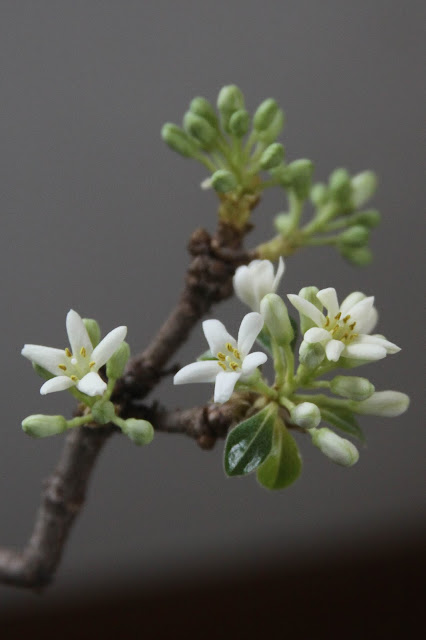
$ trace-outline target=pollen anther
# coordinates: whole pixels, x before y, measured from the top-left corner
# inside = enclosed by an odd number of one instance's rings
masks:
[[[226,370],[226,365],[222,362],[218,362],[218,364],[225,372]]]
[[[77,376],[73,375],[72,374],[71,378],[74,382],[78,381],[78,380]]]
[[[341,316],[341,313],[340,310],[334,318],[335,320],[339,320]]]
[[[65,349],[65,353],[67,357],[71,358],[72,356],[72,354],[68,347],[66,348]]]
[[[222,352],[218,352],[217,357],[219,360],[224,361],[226,357]]]
[[[356,322],[353,322],[350,326],[349,324],[349,328],[353,331],[354,327],[355,329]]]
[[[66,371],[67,367],[63,364],[59,364],[58,366],[61,370]]]
[[[328,315],[326,318],[325,325],[323,326],[328,327],[330,323],[330,319]]]
[[[96,365],[95,361],[91,361],[89,364],[89,367],[91,368]]]
[[[84,357],[86,357],[86,351],[85,347],[81,347],[80,352],[80,354]]]
[[[228,342],[226,345],[227,350],[232,353],[234,352],[234,348],[231,343]]]
[[[238,369],[238,364],[236,362],[232,361],[231,363],[230,361],[230,366],[234,372],[235,371]]]
[[[349,321],[350,316],[349,314],[343,318],[343,322],[346,323],[347,323],[348,319]]]

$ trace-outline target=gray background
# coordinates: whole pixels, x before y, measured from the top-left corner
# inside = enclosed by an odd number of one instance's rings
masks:
[[[19,353],[24,341],[65,347],[64,316],[71,306],[85,316],[99,318],[105,331],[126,322],[130,343],[135,351],[144,346],[176,299],[187,261],[185,242],[195,226],[215,227],[215,195],[198,189],[205,174],[201,167],[170,152],[158,136],[163,121],[179,121],[193,95],[204,95],[214,101],[220,86],[234,81],[242,87],[251,110],[265,97],[274,96],[286,110],[288,121],[283,137],[289,159],[308,156],[316,162],[316,177],[324,180],[337,165],[354,172],[372,167],[381,178],[375,203],[383,214],[383,225],[374,235],[375,265],[362,271],[346,264],[330,249],[312,249],[289,259],[281,292],[297,292],[302,285],[335,286],[342,296],[355,289],[375,294],[382,321],[378,329],[404,348],[402,352],[364,370],[379,387],[408,391],[414,400],[408,414],[398,419],[364,419],[369,445],[352,471],[335,467],[303,438],[301,444],[305,465],[303,477],[285,493],[266,493],[252,479],[226,480],[222,471],[222,443],[212,453],[201,452],[190,439],[159,435],[150,447],[140,450],[123,438],[114,438],[103,452],[91,485],[88,503],[71,536],[54,590],[43,597],[47,604],[72,588],[93,590],[97,584],[114,585],[132,577],[153,584],[216,570],[221,572],[266,561],[267,556],[296,559],[399,537],[424,526],[423,493],[425,440],[420,374],[423,331],[421,261],[424,248],[421,156],[423,19],[420,2],[359,1],[235,2],[1,1],[0,6],[0,149],[2,413],[0,459],[0,542],[7,545],[23,546],[31,529],[42,481],[56,462],[63,438],[35,441],[22,434],[19,421],[28,414],[72,410],[72,400],[63,394],[39,397],[40,383]],[[207,386],[172,387],[169,380],[154,395],[173,406],[207,401],[210,390]],[[271,235],[273,214],[285,207],[281,193],[268,194],[254,216],[258,226],[249,241],[253,244]],[[32,595],[0,588],[0,606],[41,605]],[[214,312],[234,331],[245,308],[231,300]],[[186,364],[205,346],[199,328],[179,354],[179,361]]]

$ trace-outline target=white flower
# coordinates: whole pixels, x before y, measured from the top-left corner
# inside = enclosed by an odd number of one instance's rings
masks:
[[[395,417],[400,415],[405,412],[408,408],[410,401],[409,397],[404,393],[396,391],[387,390],[373,393],[367,400],[354,403],[353,408],[357,413],[370,415],[390,417]]]
[[[203,322],[203,330],[212,355],[217,359],[192,363],[182,368],[174,377],[174,384],[182,384],[196,382],[215,382],[214,401],[220,403],[226,402],[231,396],[238,380],[244,381],[262,364],[267,360],[266,354],[259,352],[248,354],[263,326],[263,317],[258,313],[254,312],[246,315],[241,322],[237,341],[228,333],[225,327],[220,321],[212,319]]]
[[[66,318],[66,327],[71,350],[68,348],[60,349],[30,344],[26,344],[22,350],[22,355],[51,373],[55,376],[43,384],[40,390],[41,394],[64,390],[74,386],[83,393],[90,396],[102,395],[108,387],[97,372],[112,356],[124,340],[128,327],[120,326],[108,333],[94,349],[82,319],[76,311],[70,310]]]
[[[261,299],[269,293],[275,293],[284,272],[285,266],[282,257],[280,257],[276,275],[274,275],[274,268],[272,262],[268,260],[252,260],[249,265],[239,266],[233,278],[234,289],[237,297],[254,311],[259,312]]]
[[[301,314],[311,319],[317,326],[309,329],[304,336],[304,341],[311,344],[320,343],[324,346],[327,358],[332,361],[337,362],[341,356],[356,359],[368,361],[378,360],[385,357],[389,353],[397,353],[401,348],[379,335],[369,335],[376,324],[378,315],[374,305],[374,297],[366,297],[362,292],[355,292],[350,294],[339,307],[337,296],[334,287],[321,290],[317,294],[318,300],[327,308],[328,314],[324,315],[316,306],[300,296],[292,294],[288,295],[289,300]]]

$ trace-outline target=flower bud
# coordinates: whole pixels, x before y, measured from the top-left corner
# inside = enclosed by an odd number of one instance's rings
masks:
[[[217,136],[217,132],[213,126],[204,118],[189,111],[184,115],[183,123],[185,131],[197,141],[203,149],[211,149]]]
[[[294,226],[294,222],[291,215],[287,213],[281,213],[276,216],[274,220],[274,225],[277,231],[283,236],[287,236]]]
[[[323,361],[325,357],[325,350],[321,343],[309,343],[302,341],[299,351],[299,359],[300,363],[310,369],[316,369]]]
[[[115,380],[119,378],[123,375],[127,362],[130,356],[130,348],[127,342],[123,342],[108,361],[106,365],[106,371],[108,379],[113,379]]]
[[[377,186],[377,176],[371,171],[365,171],[354,176],[351,181],[352,193],[352,201],[354,208],[358,208],[364,205],[375,193]]]
[[[83,322],[88,333],[91,342],[94,348],[100,343],[101,333],[99,325],[96,320],[84,318]]]
[[[339,244],[352,247],[361,247],[368,243],[370,232],[366,227],[359,225],[355,225],[350,227],[339,236]]]
[[[366,266],[370,264],[373,258],[371,250],[367,247],[360,247],[340,246],[339,249],[341,255],[352,264],[356,266]]]
[[[274,293],[268,293],[262,300],[260,304],[260,312],[264,319],[266,326],[279,346],[283,346],[291,343],[294,337],[294,332],[291,324],[286,306],[281,297]]]
[[[404,393],[396,391],[386,390],[388,391],[375,392],[367,399],[361,402],[352,403],[351,407],[356,413],[370,415],[390,417],[395,417],[400,415],[406,411],[410,402],[409,396]]]
[[[260,159],[260,165],[262,169],[266,170],[273,169],[279,166],[283,162],[285,153],[283,145],[279,143],[273,143],[265,149]]]
[[[260,104],[255,113],[253,117],[253,128],[257,131],[264,131],[270,127],[273,122],[276,115],[279,109],[278,103],[274,99],[270,98],[265,100]]]
[[[291,420],[293,423],[306,429],[312,429],[317,427],[321,421],[321,414],[319,408],[315,404],[308,402],[303,402],[292,409],[290,416]]]
[[[220,193],[226,193],[234,190],[237,186],[237,182],[235,176],[230,172],[226,170],[217,170],[211,177],[211,183],[213,188]]]
[[[209,122],[214,128],[218,128],[218,120],[215,111],[213,107],[209,101],[202,97],[196,97],[190,102],[189,110],[193,113],[203,118]]]
[[[330,390],[335,394],[353,400],[360,401],[365,400],[373,394],[375,390],[374,386],[368,379],[355,376],[346,376],[338,375],[330,381]]]
[[[125,420],[121,426],[123,433],[131,439],[137,446],[149,444],[153,440],[154,434],[154,430],[152,424],[145,420],[131,418],[126,420]]]
[[[114,405],[109,401],[104,401],[100,400],[95,402],[91,409],[91,412],[96,423],[103,425],[113,421],[116,416],[115,411]]]
[[[64,432],[67,428],[67,421],[62,415],[47,415],[38,414],[29,416],[22,421],[22,429],[29,435],[33,437],[39,438],[58,434]]]
[[[329,183],[330,192],[337,201],[342,204],[348,204],[350,200],[352,193],[352,189],[350,176],[347,170],[342,168],[334,170],[330,176]]]
[[[269,144],[276,140],[283,128],[285,119],[285,115],[283,110],[279,108],[274,117],[271,123],[267,129],[261,131],[257,131],[257,136],[259,140],[265,144]]]
[[[298,198],[304,201],[309,195],[311,187],[311,182],[314,166],[310,160],[306,159],[298,159],[287,166],[290,172],[290,177],[291,187],[295,192]]]
[[[299,296],[305,299],[312,304],[321,311],[322,311],[323,306],[317,297],[317,293],[320,292],[318,288],[314,286],[303,287],[299,292]],[[303,336],[308,330],[317,325],[308,317],[300,314],[300,328]]]
[[[347,220],[348,224],[362,225],[369,228],[375,228],[380,224],[381,218],[379,211],[375,210],[365,210],[367,211],[360,212],[353,215]]]
[[[249,128],[250,121],[250,117],[248,112],[243,109],[239,109],[233,113],[229,121],[229,130],[231,134],[239,138],[245,136]]]
[[[340,437],[328,428],[322,428],[314,431],[312,435],[312,443],[319,448],[323,454],[330,458],[334,462],[342,466],[348,467],[354,465],[359,460],[359,454],[357,448],[348,440]]]
[[[317,183],[312,186],[310,193],[310,198],[313,204],[317,207],[321,207],[327,202],[328,198],[328,191],[327,186],[321,183]]]
[[[161,132],[161,137],[171,149],[185,157],[193,157],[197,152],[197,148],[195,144],[191,139],[181,128],[174,124],[171,123],[167,123],[163,125]]]
[[[220,91],[217,100],[217,106],[221,116],[222,125],[225,130],[229,132],[229,125],[230,119],[233,113],[244,108],[244,97],[240,89],[235,85],[226,85]]]

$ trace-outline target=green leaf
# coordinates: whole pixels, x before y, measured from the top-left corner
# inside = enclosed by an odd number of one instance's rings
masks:
[[[230,476],[245,475],[253,471],[264,461],[271,451],[274,425],[278,408],[273,402],[258,413],[252,416],[238,425],[229,433],[225,446],[225,450],[224,465],[226,474]]]
[[[269,332],[265,326],[258,335],[257,338],[257,342],[265,349],[271,354],[272,354],[272,349],[271,338]]]
[[[362,430],[359,426],[352,412],[346,409],[334,407],[331,409],[326,409],[321,407],[321,416],[324,421],[344,432],[356,438],[364,443],[366,439]]]
[[[265,461],[257,470],[257,478],[260,484],[266,488],[273,490],[283,489],[291,484],[297,479],[301,472],[302,466],[302,462],[296,442],[289,432],[281,419],[277,417],[274,424],[273,441],[271,452]]]

